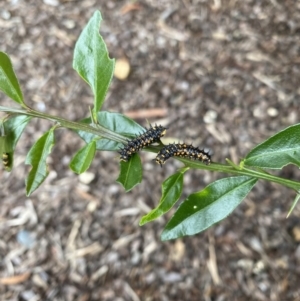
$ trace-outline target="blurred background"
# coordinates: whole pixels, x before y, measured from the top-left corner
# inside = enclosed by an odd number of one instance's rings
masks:
[[[64,0],[1,0],[0,5],[0,49],[10,54],[27,103],[35,109],[76,121],[88,116],[93,97],[91,91],[72,68],[73,49],[78,36],[96,9],[100,10],[104,19],[100,31],[107,45],[111,57],[116,58],[118,66],[104,106],[105,110],[123,113],[147,127],[147,121],[168,126],[166,142],[179,141],[210,148],[214,152],[213,161],[224,163],[227,157],[237,163],[258,143],[288,126],[299,122],[300,76],[300,1],[177,0],[111,1],[84,0],[80,1]],[[80,176],[74,175],[68,168],[69,161],[83,143],[72,131],[56,130],[56,144],[49,158],[50,174],[46,181],[30,198],[26,198],[24,180],[30,168],[24,164],[26,155],[32,144],[52,125],[46,121],[32,120],[19,141],[15,154],[15,166],[11,173],[0,170],[0,300],[71,300],[138,301],[199,300],[212,301],[235,300],[300,300],[300,206],[296,207],[288,220],[286,216],[295,196],[294,192],[278,185],[260,181],[240,206],[229,217],[203,233],[174,241],[160,242],[160,234],[174,210],[158,220],[142,227],[138,225],[140,218],[158,204],[161,193],[161,182],[183,165],[178,161],[171,159],[162,168],[153,161],[155,155],[143,152],[141,156],[144,169],[143,182],[127,194],[115,180],[118,176],[119,166],[117,152],[99,152],[88,172]],[[182,199],[224,175],[199,170],[186,173]],[[300,180],[299,168],[289,166],[276,173],[289,179]],[[15,105],[4,94],[0,93],[1,105]]]

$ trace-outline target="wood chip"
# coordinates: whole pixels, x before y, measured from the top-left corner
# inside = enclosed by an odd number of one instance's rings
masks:
[[[155,108],[153,109],[146,109],[142,110],[130,111],[125,112],[125,115],[131,118],[136,119],[143,119],[159,117],[163,117],[167,116],[168,112],[169,111],[165,108]]]
[[[22,274],[13,276],[12,277],[0,278],[0,284],[7,285],[12,285],[19,284],[26,281],[30,276],[31,273],[29,272],[27,272]]]
[[[122,7],[121,12],[122,15],[124,15],[131,11],[136,10],[140,10],[142,8],[140,4],[136,3],[130,3],[126,4]]]

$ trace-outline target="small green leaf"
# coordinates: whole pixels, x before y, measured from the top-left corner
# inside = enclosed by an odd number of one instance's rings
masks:
[[[32,167],[26,180],[26,192],[28,196],[38,188],[45,179],[49,173],[48,168],[46,161],[47,157],[50,153],[53,146],[55,142],[54,139],[54,132],[56,125],[47,132],[37,140],[28,153],[25,162],[25,164],[31,165]]]
[[[13,151],[8,147],[8,143],[6,142],[7,138],[6,136],[0,136],[0,152],[2,159],[2,165],[4,169],[8,172],[9,172],[12,170],[13,164]]]
[[[4,169],[8,172],[10,172],[11,171],[13,167],[13,163],[14,153],[8,141],[8,137],[6,136],[0,136],[0,152],[2,159],[2,164]]]
[[[8,151],[6,145],[6,136],[0,136],[0,153],[3,154],[1,153],[6,152]]]
[[[24,115],[17,115],[8,119],[1,125],[2,129],[1,128],[0,147],[0,153],[3,157],[4,152],[8,158],[8,164],[4,166],[6,171],[11,171],[13,167],[14,157],[14,151],[17,143],[23,131],[28,123],[31,119],[32,118]]]
[[[0,90],[2,90],[5,94],[18,103],[23,106],[25,106],[21,89],[17,78],[14,71],[11,61],[9,57],[6,53],[0,51]]]
[[[133,137],[137,134],[141,133],[145,131],[145,129],[137,123],[129,118],[121,114],[103,111],[97,113],[97,120],[100,125],[116,133],[129,137]],[[83,131],[77,131],[78,135],[87,143],[91,142],[93,140],[98,138],[96,146],[97,150],[119,150],[122,144],[111,140],[105,139],[101,139],[97,136]],[[92,124],[91,118],[87,118],[81,121],[82,123]]]
[[[10,151],[11,150],[15,150],[16,145],[21,135],[31,118],[33,118],[25,115],[17,115],[8,119],[3,123],[5,135],[7,138],[7,143]]]
[[[124,188],[126,192],[130,191],[131,189],[142,181],[142,166],[140,158],[138,154],[134,154],[129,161],[130,162],[125,162],[121,161],[120,164],[120,173],[118,178],[116,181],[120,183]]]
[[[222,179],[214,182],[201,191],[191,194],[179,207],[163,231],[161,237],[162,240],[166,240],[175,239],[187,235],[193,235],[203,231],[226,217],[238,206],[247,195],[255,184],[258,179],[244,176],[232,177]]]
[[[279,169],[289,164],[294,164],[300,167],[300,123],[289,127],[271,137],[251,150],[243,161],[244,164],[248,166],[258,167],[262,168]]]
[[[100,109],[104,101],[108,88],[113,76],[113,72],[115,63],[115,59],[110,59],[106,45],[103,39],[99,33],[99,29],[102,18],[100,12],[96,11],[82,32],[76,44],[74,54],[73,67],[78,73],[90,86],[94,94],[94,104],[93,113],[95,117]]]
[[[161,216],[170,210],[178,200],[182,194],[183,184],[183,177],[186,170],[189,170],[186,168],[174,174],[165,180],[162,185],[162,196],[158,206],[147,214],[148,215],[143,216],[140,222],[140,225],[144,225],[144,224],[154,220]]]
[[[89,167],[95,155],[96,147],[96,143],[95,141],[91,141],[90,143],[86,145],[76,153],[69,165],[70,167],[75,173],[80,174],[86,171]]]
[[[8,172],[10,172],[12,170],[13,162],[13,153],[11,152],[3,152],[2,155],[2,162],[4,169]]]

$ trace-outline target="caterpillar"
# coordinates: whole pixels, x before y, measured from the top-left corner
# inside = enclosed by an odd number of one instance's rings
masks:
[[[131,157],[134,153],[136,153],[141,149],[150,145],[156,142],[159,142],[161,137],[163,137],[166,133],[167,128],[164,127],[160,125],[157,125],[153,126],[151,124],[149,129],[148,129],[143,133],[137,136],[133,139],[132,140],[128,140],[128,142],[124,147],[120,149],[119,154],[120,152],[120,161],[123,161],[128,162]]]
[[[6,169],[9,165],[9,154],[5,152],[4,152],[2,156],[3,167],[4,166]]]
[[[175,156],[198,160],[205,163],[207,165],[211,163],[211,157],[210,153],[198,148],[191,145],[188,145],[184,143],[182,144],[177,144],[173,143],[166,146],[160,150],[156,157],[156,162],[162,166],[165,162],[165,161],[171,157]]]

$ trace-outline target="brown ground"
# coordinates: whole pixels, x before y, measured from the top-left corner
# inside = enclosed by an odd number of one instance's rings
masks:
[[[29,167],[24,165],[25,155],[36,139],[50,127],[50,123],[33,120],[18,143],[15,158],[15,169],[9,174],[0,170],[0,259],[0,300],[117,300],[149,301],[188,300],[222,301],[227,300],[300,300],[300,211],[298,206],[289,219],[285,218],[294,196],[294,192],[273,184],[260,181],[242,205],[228,218],[204,233],[191,237],[169,242],[161,242],[159,236],[166,222],[166,217],[140,228],[138,219],[157,204],[160,196],[160,183],[180,166],[179,161],[171,160],[162,169],[152,161],[153,156],[143,152],[144,182],[128,194],[115,181],[118,175],[118,164],[115,153],[98,153],[89,171],[94,178],[90,183],[88,177],[78,177],[68,170],[69,159],[83,143],[73,132],[59,130],[56,135],[57,144],[51,155],[50,175],[44,184],[29,198],[25,198],[24,179]],[[300,3],[295,1],[179,0],[112,1],[30,0],[1,0],[0,5],[0,48],[11,56],[27,102],[36,108],[74,120],[85,117],[92,102],[91,91],[72,69],[72,57],[75,41],[86,23],[96,9],[100,9],[105,20],[101,29],[112,57],[129,59],[132,71],[126,81],[113,80],[104,109],[130,115],[141,110],[158,109],[158,114],[152,118],[149,112],[135,120],[146,126],[146,121],[169,125],[168,137],[210,147],[214,152],[213,161],[222,162],[228,157],[237,162],[255,145],[283,128],[298,122],[300,91]],[[201,189],[221,175],[198,171],[186,174],[184,196]],[[300,179],[299,169],[289,166],[280,173],[287,178]],[[26,233],[31,235],[33,242],[30,249],[26,247]],[[1,106],[11,103],[1,94]]]

